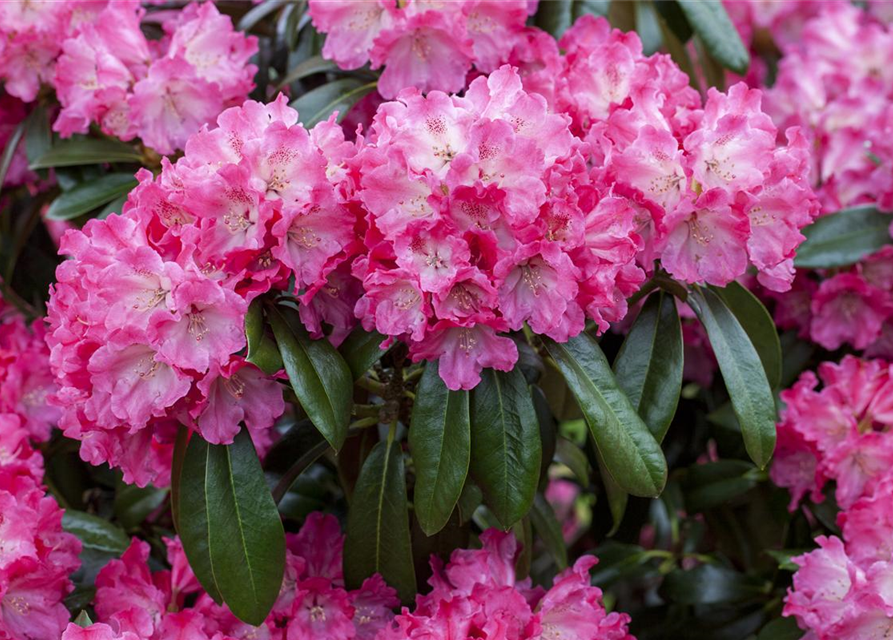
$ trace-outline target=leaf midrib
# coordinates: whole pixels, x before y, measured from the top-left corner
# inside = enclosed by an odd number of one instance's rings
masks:
[[[239,504],[234,481],[234,476],[230,448],[226,446],[225,451],[227,466],[227,475],[230,485],[233,503],[236,514],[236,519],[248,572],[251,585],[251,592],[255,611],[259,603],[258,592],[250,557],[247,541],[245,537]]]

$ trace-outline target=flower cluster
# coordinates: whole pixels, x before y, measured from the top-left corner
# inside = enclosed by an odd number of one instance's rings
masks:
[[[443,3],[430,3],[418,0],[396,3],[392,0],[310,0],[309,10],[314,26],[327,35],[322,54],[345,69],[356,69],[370,62],[373,69],[384,68],[378,83],[378,90],[385,98],[392,99],[403,89],[414,86],[422,91],[460,92],[466,85],[466,79],[473,66],[479,72],[490,73],[509,60],[514,44],[526,35],[525,20],[536,8],[537,2],[525,0],[453,0]]]
[[[6,92],[26,102],[34,101],[42,84],[52,84],[54,77],[55,63],[62,50],[62,45],[68,38],[76,36],[82,25],[95,21],[97,14],[107,5],[107,0],[79,0],[68,2],[21,0],[11,0],[0,3],[0,78],[4,83]]]
[[[564,68],[555,80],[555,107],[573,118],[574,131],[590,143],[593,163],[603,166],[604,180],[637,205],[639,232],[645,240],[643,254],[647,262],[659,257],[663,267],[680,281],[723,286],[744,274],[749,264],[757,268],[759,281],[771,290],[789,290],[793,275],[793,257],[803,238],[800,229],[812,222],[818,207],[808,182],[809,144],[798,126],[785,129],[786,144],[778,145],[778,131],[761,107],[761,92],[737,83],[725,94],[711,88],[703,108],[698,94],[688,85],[688,77],[665,55],[642,56],[642,44],[635,34],[611,30],[606,20],[583,16],[564,36],[559,44],[565,51]]]
[[[222,113],[216,129],[203,131],[190,139],[185,155],[175,164],[165,162],[158,178],[143,170],[122,215],[89,222],[82,231],[71,231],[62,239],[61,252],[74,258],[60,265],[49,308],[51,364],[61,387],[55,401],[64,409],[60,425],[68,436],[82,440],[81,456],[95,464],[106,462],[123,469],[128,482],[167,484],[173,434],[177,423],[190,425],[211,443],[230,443],[244,421],[259,447],[269,440],[268,429],[285,409],[280,386],[237,354],[245,347],[244,320],[249,301],[273,287],[287,289],[291,277],[303,294],[302,316],[309,327],[337,313],[345,303],[350,316],[355,298],[340,302],[337,265],[347,259],[349,245],[355,240],[354,215],[344,203],[338,185],[343,178],[337,159],[353,150],[334,121],[318,125],[310,135],[297,121],[297,114],[281,99],[267,106],[252,102]]]
[[[54,499],[46,495],[43,485],[43,458],[29,444],[29,431],[16,413],[1,412],[0,417],[0,637],[15,640],[57,640],[69,619],[69,612],[61,601],[73,589],[69,575],[81,565],[78,558],[81,548],[78,539],[63,531],[61,526],[62,512]],[[0,371],[6,368],[0,354]]]
[[[241,622],[225,606],[217,605],[202,589],[189,566],[178,538],[166,540],[169,569],[151,573],[149,565],[149,545],[135,538],[120,559],[109,562],[97,575],[94,607],[98,622],[84,630],[72,623],[62,636],[63,640],[171,640],[176,637],[197,640],[220,640],[232,638],[254,638],[258,640],[350,640],[372,640],[393,615],[392,609],[398,604],[395,592],[377,575],[365,581],[360,589],[345,591],[341,571],[343,541],[337,519],[312,512],[298,534],[287,534],[286,575],[279,597],[267,619],[257,628]]]
[[[602,591],[590,584],[589,569],[598,562],[594,556],[583,556],[571,567],[557,576],[553,585],[548,591],[532,586],[529,579],[517,581],[514,567],[520,548],[512,534],[490,529],[481,534],[482,549],[476,550],[455,550],[445,567],[436,557],[432,558],[433,577],[428,581],[432,588],[429,593],[417,596],[415,611],[403,609],[390,626],[378,635],[376,640],[405,640],[428,637],[485,638],[512,640],[546,640],[552,638],[566,638],[570,640],[635,640],[627,631],[628,615],[614,612],[606,613],[601,601]]]
[[[65,41],[56,65],[53,81],[62,109],[52,128],[64,137],[87,132],[91,123],[97,123],[105,133],[124,140],[140,137],[145,144],[161,154],[170,154],[183,147],[187,139],[227,107],[242,103],[252,88],[256,67],[246,63],[257,50],[257,39],[233,30],[229,17],[220,14],[212,2],[189,5],[162,23],[165,36],[159,41],[148,41],[139,27],[144,12],[138,4],[123,2],[110,4],[98,14],[93,22],[81,25],[78,35]]]
[[[772,480],[778,485],[790,489],[792,496],[791,509],[808,493],[814,501],[822,501],[822,489],[829,480],[836,482],[836,502],[844,509],[849,509],[858,499],[871,493],[893,463],[893,438],[888,433],[893,423],[893,416],[890,393],[893,388],[893,372],[885,361],[861,359],[847,355],[840,363],[826,362],[820,365],[817,376],[811,371],[804,372],[793,387],[780,393],[784,406],[777,429],[778,443],[771,473]]]
[[[782,399],[787,405],[778,428],[779,444],[771,473],[774,482],[792,491],[792,510],[804,494],[811,493],[813,501],[821,501],[824,483],[834,480],[837,503],[842,509],[837,518],[843,537],[818,538],[819,549],[793,559],[799,568],[794,577],[794,585],[786,600],[785,615],[796,616],[801,628],[812,632],[817,640],[882,637],[893,630],[893,603],[887,586],[893,578],[893,520],[888,509],[893,496],[893,408],[891,397],[893,370],[885,360],[862,360],[848,355],[838,364],[827,362],[819,367],[819,379],[811,372],[804,373],[793,388],[782,393]]]
[[[364,293],[355,310],[366,328],[408,341],[412,359],[440,359],[440,374],[451,389],[473,389],[484,366],[509,371],[518,359],[515,343],[496,333],[520,329],[526,322],[533,331],[563,341],[583,331],[586,314],[603,330],[627,313],[625,298],[634,292],[645,276],[635,262],[640,240],[635,231],[635,212],[627,201],[599,188],[584,160],[581,142],[572,136],[565,116],[548,113],[544,98],[524,91],[517,71],[504,66],[486,78],[475,79],[462,99],[434,91],[426,97],[408,90],[398,101],[382,104],[373,122],[370,139],[355,159],[360,173],[358,196],[369,216],[364,255],[354,263],[353,273],[362,280]]]
[[[250,637],[262,639],[393,640],[424,637],[420,633],[453,637],[498,638],[506,640],[544,640],[555,637],[583,640],[633,640],[626,630],[628,616],[604,611],[600,590],[590,585],[589,570],[597,561],[590,555],[559,576],[551,590],[531,587],[530,580],[516,581],[514,566],[520,549],[513,535],[490,529],[481,535],[481,550],[455,550],[446,566],[433,555],[432,592],[418,597],[413,612],[406,608],[395,617],[393,611],[398,604],[396,593],[377,575],[366,580],[358,590],[345,590],[341,570],[343,539],[336,518],[312,512],[298,534],[287,534],[286,573],[280,595],[265,623],[257,629],[244,624],[204,593],[187,563],[178,539],[166,540],[170,570],[151,573],[148,565],[149,545],[135,539],[120,560],[113,560],[98,573],[95,606],[98,622],[84,630],[70,624],[62,640],[165,640],[179,636],[197,640]]]

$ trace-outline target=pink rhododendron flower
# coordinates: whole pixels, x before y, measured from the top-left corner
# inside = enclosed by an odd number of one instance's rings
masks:
[[[52,80],[62,107],[53,128],[64,137],[86,132],[91,123],[97,123],[105,133],[126,140],[138,137],[148,146],[162,154],[171,154],[184,147],[187,139],[205,124],[212,122],[224,108],[240,103],[252,89],[256,68],[247,61],[257,50],[257,38],[234,31],[230,19],[218,12],[213,3],[192,4],[162,23],[166,36],[159,42],[149,42],[139,27],[145,12],[135,2],[115,2],[102,9],[92,22],[82,24],[58,45],[61,51]]]
[[[401,90],[412,87],[425,91],[460,92],[466,85],[466,76],[473,67],[484,73],[490,73],[508,61],[514,45],[525,39],[525,24],[530,8],[524,0],[460,0],[437,4],[417,1],[397,3],[392,0],[374,0],[359,2],[355,0],[313,0],[308,7],[315,28],[327,35],[322,54],[345,69],[356,69],[370,61],[373,69],[384,68],[377,89],[387,100],[396,97]]]

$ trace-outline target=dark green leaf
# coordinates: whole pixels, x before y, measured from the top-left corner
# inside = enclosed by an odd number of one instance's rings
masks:
[[[70,190],[63,193],[53,201],[47,212],[47,218],[54,220],[70,220],[93,210],[130,192],[138,183],[132,174],[122,173],[111,173],[103,176],[93,181],[82,183]]]
[[[0,158],[0,188],[1,190],[8,171],[16,152],[20,142],[24,136],[27,120],[23,120],[13,131],[12,134],[6,142],[6,145]]]
[[[471,519],[477,509],[481,505],[483,498],[482,492],[479,487],[469,480],[467,480],[456,506],[457,513],[459,517],[459,522],[463,525]]]
[[[344,341],[339,348],[339,351],[351,370],[354,380],[361,378],[391,347],[383,349],[379,346],[387,338],[375,331],[369,332],[358,326]]]
[[[722,505],[754,488],[759,482],[761,473],[751,463],[741,460],[719,460],[691,466],[684,481],[686,511],[694,513]]]
[[[651,557],[648,551],[637,545],[608,541],[597,548],[593,553],[600,559],[592,574],[592,581],[593,585],[606,588],[617,582],[628,580],[644,571]]]
[[[159,489],[150,485],[145,487],[140,487],[136,485],[130,485],[120,482],[116,491],[114,503],[114,509],[115,515],[124,528],[128,530],[138,527],[149,515],[164,503],[168,495],[168,489]]]
[[[675,570],[667,575],[660,590],[663,596],[679,604],[714,604],[736,602],[752,599],[766,593],[763,584],[755,579],[723,566],[711,564],[704,564],[687,571]]]
[[[468,390],[452,391],[446,387],[438,372],[437,362],[429,362],[418,385],[408,440],[415,468],[416,479],[413,502],[419,524],[426,535],[431,536],[445,526],[457,503],[464,486],[469,467],[471,446],[471,430]]]
[[[184,462],[190,434],[189,428],[184,425],[180,424],[176,436],[172,459],[171,480],[171,507],[172,517],[175,529],[179,529],[180,479]]]
[[[598,16],[608,16],[608,10],[611,0],[540,0],[533,22],[540,28],[558,38],[582,15],[590,14]]]
[[[555,562],[560,571],[568,566],[567,550],[565,544],[561,525],[557,520],[554,512],[548,502],[542,494],[538,493],[535,497],[530,513],[531,523],[545,547]]]
[[[740,75],[745,75],[750,65],[750,57],[748,51],[720,0],[676,0],[694,32],[701,38],[710,54],[722,65]]]
[[[799,640],[803,637],[805,632],[800,629],[795,618],[792,617],[776,619],[768,623],[759,633],[756,640]]]
[[[264,470],[282,475],[272,493],[275,501],[279,503],[299,476],[306,469],[330,449],[330,445],[314,426],[310,420],[301,420],[292,426],[282,437],[277,440],[268,452],[264,460]]]
[[[129,192],[126,194],[122,195],[106,204],[96,215],[96,218],[101,220],[105,219],[110,215],[114,213],[121,214],[124,205],[127,201]]]
[[[98,572],[109,560],[117,558],[129,547],[130,540],[123,530],[106,519],[80,511],[67,509],[64,514],[62,522],[64,530],[74,535],[81,541],[82,549],[80,556],[81,564],[81,569],[78,573],[79,582],[88,585],[92,585]]]
[[[261,298],[257,298],[250,304],[245,320],[245,330],[247,342],[247,360],[269,375],[273,374],[283,369],[284,365],[276,342],[268,336],[265,327],[263,307],[263,302]]]
[[[539,474],[541,487],[545,486],[548,482],[549,469],[555,457],[558,435],[558,428],[542,389],[532,384],[530,389],[539,426],[542,454]]]
[[[267,485],[253,444],[247,430],[243,429],[231,445],[213,445],[194,434],[188,445],[180,481],[180,512],[190,516],[180,518],[178,531],[191,566],[205,590],[217,601],[224,601],[235,615],[249,624],[261,625],[279,595],[285,564],[285,538],[282,523]]]
[[[683,359],[683,346],[681,326],[674,297],[660,291],[649,296],[629,332],[613,364],[618,384],[658,442],[662,441],[674,417],[682,387]]]
[[[116,140],[79,137],[75,137],[58,142],[31,165],[32,169],[118,162],[137,162],[141,161],[141,155],[130,145]]]
[[[481,381],[472,393],[472,428],[471,473],[483,493],[485,502],[504,528],[509,528],[523,517],[531,506],[538,485],[541,457],[541,445],[539,427],[529,388],[520,370],[516,368],[507,373],[487,369],[483,371]]]
[[[718,295],[710,289],[694,289],[688,299],[706,330],[731,400],[734,411],[740,425],[748,454],[760,468],[765,468],[771,458],[775,445],[775,421],[776,417],[775,402],[763,365],[756,350],[747,334],[732,312]]]
[[[29,163],[33,162],[45,153],[52,145],[52,138],[47,111],[43,105],[38,105],[28,116],[25,135],[25,141],[26,153]]]
[[[678,4],[674,1],[657,0],[653,4],[665,24],[680,43],[685,44],[692,38],[692,29],[685,15]]]
[[[525,516],[512,527],[511,530],[519,544],[520,548],[515,561],[515,569],[516,579],[521,580],[526,579],[529,575],[532,562],[533,548],[533,534],[531,522],[529,516]]]
[[[354,497],[348,515],[347,530],[344,547],[344,577],[348,589],[359,588],[363,580],[379,572],[388,584],[396,589],[402,602],[409,603],[415,595],[416,587],[411,545],[403,457],[399,443],[390,440],[377,443],[365,461],[354,491]]]
[[[294,310],[281,306],[270,306],[267,311],[291,385],[304,410],[313,423],[336,451],[340,450],[346,437],[352,408],[353,380],[351,372],[344,360],[326,339],[312,340]]]
[[[627,508],[629,495],[614,479],[608,470],[601,454],[596,447],[596,455],[602,481],[604,485],[612,518],[612,526],[607,535],[612,536],[616,533],[621,524]]]
[[[799,246],[794,262],[797,268],[831,268],[851,265],[891,243],[889,228],[892,219],[889,214],[880,212],[872,205],[843,210],[820,218],[802,230],[806,240]]]
[[[780,383],[782,371],[782,356],[779,336],[772,318],[761,302],[747,289],[735,281],[723,288],[713,288],[732,312],[749,337],[759,356],[764,368],[768,382],[772,388],[777,388]]]
[[[630,401],[620,388],[601,349],[591,337],[583,333],[562,344],[546,338],[546,346],[565,378],[585,416],[591,433],[610,473],[621,488],[634,495],[648,497],[658,496],[666,483],[667,473],[666,461],[660,446],[636,412]]]
[[[812,549],[785,549],[779,550],[769,549],[765,549],[764,552],[777,561],[779,569],[786,571],[795,572],[799,569],[799,565],[792,561],[792,558],[808,553]]]
[[[239,31],[248,32],[259,22],[268,15],[286,4],[290,4],[291,0],[267,0],[256,5],[243,16],[239,21],[237,27]]]
[[[377,83],[373,82],[366,83],[355,78],[344,78],[319,86],[304,94],[289,105],[298,111],[300,122],[308,129],[323,121],[327,120],[333,112],[339,111],[337,121],[341,121],[352,107],[364,96],[376,89]]]
[[[288,72],[279,82],[278,87],[280,88],[307,77],[319,73],[325,73],[339,71],[338,65],[333,61],[324,59],[321,55],[316,55],[304,60]]]
[[[582,486],[586,487],[589,483],[589,463],[587,459],[586,454],[580,447],[573,442],[563,437],[558,437],[556,444],[556,452],[555,456],[556,460],[569,468],[574,474]]]

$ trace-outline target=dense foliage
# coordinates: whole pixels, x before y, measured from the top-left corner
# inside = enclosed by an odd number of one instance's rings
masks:
[[[893,205],[893,12],[887,2],[718,0],[222,0],[188,4],[110,0],[8,0],[0,8],[0,640],[460,640],[875,639],[893,634],[893,476],[893,262],[889,213]]]

